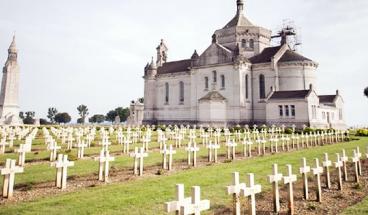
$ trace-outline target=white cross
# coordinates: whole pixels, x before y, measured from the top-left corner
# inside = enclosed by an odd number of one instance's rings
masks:
[[[16,160],[6,159],[5,167],[1,168],[1,175],[4,175],[3,188],[3,192],[2,194],[4,198],[11,198],[13,195],[13,191],[15,179],[15,174],[17,173],[21,173],[24,171],[23,167],[16,166]]]
[[[248,174],[249,178],[249,187],[244,187],[246,188],[242,190],[242,194],[245,198],[246,197],[250,196],[250,202],[249,200],[250,205],[249,212],[251,215],[255,215],[256,213],[256,205],[255,196],[256,194],[261,192],[261,185],[255,185],[254,182],[254,174],[252,173],[250,173]]]
[[[50,151],[50,161],[55,161],[57,157],[57,150],[61,149],[61,148],[59,145],[58,147],[56,141],[52,141],[52,143],[50,144],[48,148]]]
[[[341,160],[343,164],[344,182],[345,181],[349,180],[348,179],[347,174],[347,167],[348,157],[347,157],[344,149],[343,148],[342,153]]]
[[[191,155],[193,152],[193,166],[196,167],[196,152],[199,151],[199,148],[197,147],[195,142],[194,141],[193,146],[190,146],[190,145],[185,149],[187,152],[188,165],[191,165]]]
[[[148,136],[144,136],[142,139],[143,147],[145,150],[146,151],[148,152],[149,147],[150,139]]]
[[[100,156],[94,159],[97,161],[99,161],[99,175],[98,180],[106,182],[108,181],[109,171],[109,162],[111,162],[115,160],[115,158],[110,156],[109,151],[107,151],[101,150],[100,155]]]
[[[273,174],[268,176],[269,180],[269,183],[272,183],[273,187],[273,196],[274,208],[274,212],[277,213],[280,211],[280,207],[279,194],[278,182],[282,180],[282,174],[278,173],[278,166],[277,164],[273,164]]]
[[[185,198],[184,189],[184,185],[182,184],[176,184],[176,198],[174,201],[168,202],[165,203],[166,213],[175,212],[178,214],[180,213],[180,207],[191,203],[191,198]]]
[[[212,150],[214,154],[214,159],[213,159],[216,164],[217,160],[217,152],[220,147],[220,145],[218,144],[213,144],[211,140],[207,146],[208,152],[208,161],[211,162],[212,162]]]
[[[144,148],[139,148],[139,152],[137,147],[135,147],[135,151],[132,153],[130,153],[130,157],[133,157],[134,159],[134,174],[137,175],[142,176],[143,174],[143,162],[144,157],[148,157],[148,153],[146,153],[144,152]],[[138,171],[138,159],[139,161],[139,174]]]
[[[123,153],[129,153],[129,147],[132,142],[129,138],[128,136],[124,138],[124,140]]]
[[[182,205],[180,211],[182,215],[189,215],[191,214],[200,215],[201,211],[209,210],[210,208],[210,201],[208,200],[201,200],[200,191],[200,187],[198,186],[193,186],[192,188],[192,192],[191,203]]]
[[[169,149],[167,149],[166,143],[163,147],[163,148],[164,149],[159,152],[163,155],[163,159],[162,168],[165,169],[171,170],[172,168],[172,155],[177,153],[176,152],[175,149],[174,151],[172,145],[169,146]],[[167,165],[167,156],[169,156],[169,165]]]
[[[294,204],[293,187],[293,182],[296,182],[297,178],[297,176],[292,174],[292,167],[291,165],[287,165],[288,173],[288,175],[283,177],[284,181],[284,184],[288,184],[288,192],[289,210],[289,214],[294,214]]]
[[[361,161],[360,160],[362,156],[361,152],[360,154],[360,150],[359,145],[356,149],[356,155],[359,159],[358,164],[358,171],[359,175],[362,175]]]
[[[66,189],[67,183],[67,168],[73,166],[74,166],[74,162],[70,161],[68,161],[68,155],[64,155],[60,154],[59,153],[57,161],[51,163],[51,166],[53,166],[57,169],[56,180],[56,186],[59,188],[64,189],[62,190]]]
[[[111,144],[108,140],[108,138],[104,138],[102,142],[101,143],[103,150],[108,151],[109,144],[110,146]]]
[[[339,169],[338,170],[338,189],[341,190],[342,188],[342,175],[341,168],[343,165],[343,163],[340,158],[340,154],[338,153],[336,153],[337,159],[335,163],[334,164],[335,168]]]
[[[358,150],[353,150],[353,154],[352,161],[354,163],[355,177],[355,182],[358,183],[359,183],[359,165],[358,167],[360,160],[359,155],[357,151]]]
[[[245,183],[240,183],[239,180],[239,172],[234,172],[233,175],[233,184],[229,186],[227,186],[227,191],[228,195],[233,195],[233,214],[240,215],[241,210],[240,196],[241,190],[245,189]]]
[[[329,167],[332,166],[332,162],[328,159],[328,155],[326,152],[324,155],[324,160],[322,164],[325,169],[326,175],[326,180],[327,188],[330,189],[331,187],[330,176]]]
[[[300,169],[300,174],[302,174],[303,180],[303,192],[305,200],[308,200],[309,196],[308,191],[308,177],[307,175],[311,170],[310,166],[307,166],[306,158],[303,158],[302,161],[302,167]]]
[[[84,158],[84,150],[86,146],[87,148],[87,144],[84,143],[84,141],[80,141],[76,146],[78,149],[77,153],[77,157],[81,159],[82,158]]]
[[[315,176],[316,176],[317,182],[317,202],[320,202],[321,200],[321,185],[320,176],[323,172],[323,168],[322,167],[321,168],[319,164],[319,160],[317,157],[315,160],[315,166],[316,164],[315,168],[312,168],[312,171]]]
[[[25,164],[25,156],[27,151],[28,153],[28,151],[25,145],[24,144],[20,144],[19,148],[20,149],[16,150],[19,154],[18,159],[18,165],[23,167]]]
[[[8,146],[8,143],[7,143],[5,138],[3,138],[2,140],[1,138],[0,144],[1,148],[0,149],[0,154],[4,154],[5,152],[5,148],[7,144]]]
[[[235,159],[236,153],[236,148],[237,144],[234,139],[233,141],[229,140],[229,141],[227,141],[226,145],[228,150],[227,151],[227,159],[231,159],[230,158],[233,160]]]

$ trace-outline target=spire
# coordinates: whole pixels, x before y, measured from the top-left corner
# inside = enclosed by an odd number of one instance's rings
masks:
[[[17,52],[15,39],[15,35],[14,33],[12,41],[8,50],[10,52],[8,53],[13,52],[13,53]]]
[[[13,38],[8,50],[8,58],[7,62],[16,62],[17,60],[17,52],[15,39],[15,35],[14,33]]]
[[[237,0],[237,14],[243,14],[244,6],[244,0]]]

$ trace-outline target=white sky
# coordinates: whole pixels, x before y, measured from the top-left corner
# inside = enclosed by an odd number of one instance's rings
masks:
[[[54,106],[60,111],[70,112],[75,121],[77,116],[76,107],[80,104],[87,104],[91,114],[99,113],[104,114],[109,110],[119,106],[128,106],[131,100],[143,96],[143,69],[145,65],[155,53],[155,49],[161,38],[165,39],[169,49],[169,60],[188,59],[196,48],[201,54],[211,42],[211,36],[215,30],[223,27],[236,13],[235,0],[76,0],[0,0],[0,63],[5,63],[13,32],[15,31],[21,70],[20,103],[22,111],[35,110],[38,117],[46,117],[48,107]],[[285,19],[292,19],[301,28],[303,45],[301,51],[307,57],[319,62],[318,77],[318,94],[334,94],[336,89],[340,89],[345,101],[347,120],[350,125],[368,124],[367,110],[368,106],[368,99],[363,96],[363,90],[368,84],[368,44],[368,0],[246,0],[246,15],[253,23],[276,31]]]

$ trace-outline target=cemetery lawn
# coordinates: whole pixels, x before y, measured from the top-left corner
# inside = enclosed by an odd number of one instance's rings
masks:
[[[286,175],[286,164],[293,164],[293,170],[296,175],[299,169],[302,157],[306,157],[309,165],[314,165],[313,158],[318,158],[322,159],[324,153],[329,153],[331,161],[336,161],[335,153],[341,153],[341,149],[346,149],[348,157],[352,155],[352,150],[359,145],[364,157],[364,151],[368,142],[368,137],[346,143],[341,143],[286,153],[281,153],[274,155],[268,155],[264,157],[256,157],[249,159],[239,160],[229,163],[223,163],[181,171],[168,175],[147,176],[130,181],[107,185],[86,188],[82,188],[76,192],[68,193],[61,193],[55,196],[50,196],[36,199],[30,202],[21,202],[14,204],[0,205],[0,214],[110,214],[164,214],[163,202],[174,200],[175,194],[175,184],[180,183],[185,184],[186,196],[190,196],[190,187],[196,185],[201,186],[201,198],[211,200],[211,209],[229,207],[232,199],[225,192],[225,187],[231,184],[231,173],[235,171],[240,172],[241,181],[245,181],[246,173],[255,173],[255,177],[256,183],[262,184],[262,191],[269,191],[271,187],[267,180],[267,175],[271,174],[272,166],[273,163],[278,163],[280,171]],[[346,210],[346,214],[360,214],[368,212],[368,199],[356,206]],[[301,177],[298,173],[298,181]],[[209,212],[203,214],[211,214],[211,210]]]
[[[368,198],[367,196],[364,200],[356,205],[350,207],[343,211],[342,215],[351,215],[364,214],[368,214]]]

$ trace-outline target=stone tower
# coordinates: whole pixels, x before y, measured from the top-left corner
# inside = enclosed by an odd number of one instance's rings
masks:
[[[11,125],[18,125],[23,123],[19,117],[19,107],[18,103],[19,91],[19,67],[17,61],[18,50],[16,49],[15,36],[13,36],[13,40],[8,50],[8,58],[3,68],[3,74],[1,86],[0,103],[0,124]]]

